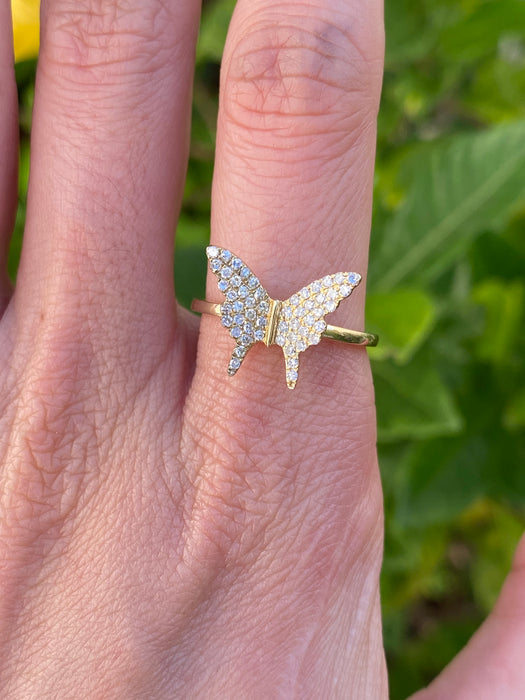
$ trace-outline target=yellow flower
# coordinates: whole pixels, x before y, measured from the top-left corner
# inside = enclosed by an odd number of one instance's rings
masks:
[[[37,56],[39,47],[39,14],[40,0],[11,0],[13,19],[15,60],[17,61],[26,60]]]

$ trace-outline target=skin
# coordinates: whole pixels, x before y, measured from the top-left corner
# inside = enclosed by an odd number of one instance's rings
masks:
[[[4,698],[386,698],[388,694],[380,616],[378,580],[382,556],[383,509],[376,455],[373,386],[365,350],[325,341],[302,356],[298,388],[287,390],[281,350],[255,346],[233,380],[225,372],[233,343],[216,318],[198,319],[176,306],[172,275],[173,235],[180,206],[187,159],[193,59],[200,9],[196,0],[43,0],[41,53],[36,88],[27,224],[16,290],[12,293],[6,273],[0,279],[0,642],[0,696]],[[238,0],[223,63],[211,229],[213,242],[233,250],[251,266],[274,298],[285,298],[317,277],[343,269],[366,273],[377,113],[381,86],[383,49],[382,8],[378,0]],[[495,611],[466,649],[417,700],[523,698],[525,682],[522,658],[525,612],[522,596],[525,551],[521,548]],[[16,101],[8,0],[0,0],[0,248],[3,268],[16,200]],[[350,328],[363,329],[365,281],[330,320]],[[210,279],[206,298],[220,301],[214,280]]]

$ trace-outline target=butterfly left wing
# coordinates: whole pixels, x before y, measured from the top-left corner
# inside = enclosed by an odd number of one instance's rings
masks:
[[[208,246],[206,252],[209,262],[209,267],[218,279],[218,287],[227,299],[221,305],[221,317],[222,325],[228,329],[230,334],[236,342],[236,346],[232,354],[227,371],[232,376],[236,373],[248,351],[256,342],[263,341],[265,336],[271,299],[257,278],[243,261],[229,250],[215,246]]]
[[[322,334],[326,329],[327,325],[324,319],[325,315],[336,310],[341,301],[350,295],[355,287],[360,283],[362,277],[358,274],[352,272],[329,275],[313,282],[282,303],[277,328],[275,343],[281,346],[285,355],[287,385],[290,389],[294,388],[298,378],[299,354],[312,345],[319,343]]]

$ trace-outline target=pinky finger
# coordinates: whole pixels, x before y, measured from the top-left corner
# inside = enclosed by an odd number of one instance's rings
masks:
[[[11,288],[7,271],[7,253],[15,219],[17,196],[18,136],[18,126],[17,93],[14,70],[13,36],[11,14],[11,5],[9,0],[0,0],[0,316],[3,312],[10,296]]]

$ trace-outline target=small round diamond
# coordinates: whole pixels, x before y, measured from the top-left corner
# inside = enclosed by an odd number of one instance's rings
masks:
[[[244,316],[241,314],[236,314],[233,318],[234,324],[240,326],[242,326],[244,322]]]
[[[315,302],[311,299],[309,299],[305,301],[304,305],[307,310],[312,310],[315,306]]]
[[[266,315],[269,311],[269,303],[266,301],[261,301],[258,305],[257,310],[259,314],[261,314]]]
[[[241,278],[245,279],[249,277],[251,275],[251,271],[246,267],[242,267],[240,270],[239,275],[240,273]]]
[[[345,281],[345,277],[343,273],[337,273],[334,278],[336,283],[336,284],[340,285],[341,284]]]
[[[233,324],[233,320],[231,316],[222,314],[222,320],[221,318],[222,324],[223,326],[228,328],[232,326]]]
[[[322,333],[325,331],[326,327],[326,322],[321,320],[316,322],[314,328],[318,333]]]
[[[247,309],[245,312],[245,314],[246,318],[250,321],[254,321],[256,318],[256,313],[254,309],[253,308],[251,309]]]
[[[292,314],[291,308],[289,306],[285,306],[282,311],[282,317],[288,320],[291,318]]]
[[[243,302],[239,300],[237,300],[233,303],[232,307],[233,311],[237,313],[244,311],[243,310]]]
[[[357,273],[353,273],[353,272],[348,274],[348,281],[350,285],[354,286],[358,284],[360,282],[361,278],[361,276]]]
[[[286,360],[286,364],[287,368],[293,369],[297,369],[299,365],[299,362],[297,357],[291,357]]]
[[[299,295],[295,294],[289,299],[290,303],[292,306],[296,306],[300,303],[300,299]]]
[[[232,268],[236,271],[239,271],[243,266],[243,264],[241,260],[240,259],[235,257],[231,262],[231,263]]]
[[[321,293],[316,296],[316,301],[318,304],[322,304],[325,301],[326,297],[324,293]]]
[[[225,292],[229,287],[229,282],[225,280],[220,280],[218,283],[218,287],[221,292]]]
[[[212,259],[210,263],[210,269],[215,272],[216,272],[221,269],[221,265],[222,267],[220,260],[216,259]]]
[[[254,276],[252,275],[248,280],[248,285],[250,289],[255,289],[259,284],[259,283],[258,279]]]
[[[315,317],[313,314],[309,314],[305,317],[305,321],[308,326],[313,326],[315,322]]]
[[[287,370],[286,374],[287,378],[288,381],[293,383],[297,382],[298,374],[297,370],[291,369]]]
[[[300,295],[301,295],[303,299],[308,299],[308,298],[310,295],[308,288],[304,288],[300,291]]]
[[[262,317],[258,317],[256,323],[256,327],[259,328],[265,329],[267,324],[266,318]]]
[[[238,337],[239,339],[242,334],[242,330],[239,326],[235,326],[231,331],[231,333],[232,337],[237,339]]]
[[[293,318],[291,321],[290,326],[293,331],[297,331],[301,326],[301,324],[298,318]]]
[[[263,300],[266,295],[264,291],[261,287],[257,287],[259,288],[255,289],[254,296],[257,301],[259,301]]]
[[[241,360],[240,359],[236,357],[232,357],[231,359],[227,370],[229,375],[234,375],[235,373],[239,368],[241,364]]]
[[[235,356],[240,358],[244,358],[247,352],[248,348],[243,345],[239,345],[235,348],[234,352]]]
[[[308,338],[308,343],[311,345],[317,345],[320,341],[320,335],[315,333],[310,333],[309,337]]]
[[[229,262],[232,256],[231,252],[228,250],[223,249],[221,253],[220,254],[221,259],[225,262]]]
[[[310,285],[313,292],[318,293],[321,291],[322,287],[321,282],[318,280],[316,280]]]
[[[306,342],[302,338],[297,341],[296,346],[298,351],[301,352],[305,350],[306,350],[307,346]]]
[[[234,289],[229,289],[227,293],[226,294],[226,298],[230,301],[235,301],[237,297],[237,291]]]
[[[340,290],[340,294],[344,296],[345,297],[349,296],[352,291],[352,287],[351,287],[348,285],[341,285]]]
[[[233,272],[233,271],[230,267],[224,266],[220,272],[220,276],[224,279],[228,279],[232,276]]]
[[[232,310],[232,305],[228,303],[225,303],[221,305],[221,311],[222,315],[231,315],[233,308]]]
[[[275,340],[276,344],[280,346],[284,346],[286,340],[284,335],[279,333],[276,336]]]
[[[336,310],[337,306],[335,302],[331,300],[330,300],[325,303],[326,312],[329,313],[330,313]]]
[[[285,355],[287,355],[291,356],[295,355],[295,350],[294,346],[290,343],[287,343],[284,347],[284,351]]]
[[[208,258],[214,258],[218,257],[219,253],[219,248],[215,246],[208,246],[206,250]]]
[[[255,340],[258,341],[263,341],[265,336],[265,334],[263,330],[259,329],[257,329],[254,334]]]
[[[332,278],[329,276],[325,276],[322,281],[323,285],[326,287],[331,287],[332,285]]]
[[[249,296],[245,298],[244,303],[245,307],[248,308],[254,308],[255,306],[255,299],[251,296]]]
[[[239,287],[241,284],[241,279],[239,275],[234,275],[231,279],[231,284],[235,287]]]
[[[250,334],[243,334],[240,339],[242,344],[248,346],[252,344],[253,342],[253,336]]]
[[[240,298],[244,298],[248,296],[249,292],[249,291],[246,285],[245,286],[244,284],[239,287],[238,294]]]
[[[244,333],[252,335],[253,333],[253,324],[249,322],[245,322],[244,327]]]

